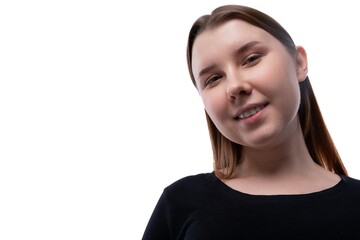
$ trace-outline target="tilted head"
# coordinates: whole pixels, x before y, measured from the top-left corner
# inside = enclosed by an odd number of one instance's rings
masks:
[[[249,7],[237,5],[226,5],[215,9],[210,15],[205,15],[197,19],[190,30],[187,47],[187,59],[189,72],[194,86],[198,88],[194,75],[192,62],[193,58],[193,48],[195,40],[203,33],[213,29],[225,23],[235,19],[241,20],[252,25],[264,30],[280,42],[295,60],[297,53],[297,49],[291,37],[288,33],[279,23],[269,16],[255,9]],[[301,99],[300,106],[298,110],[298,116],[307,147],[313,160],[320,165],[330,170],[340,174],[346,174],[346,171],[337,152],[325,125],[308,77],[306,76],[305,80],[299,83]],[[228,178],[232,176],[236,166],[239,162],[241,151],[241,146],[225,137],[218,129],[207,113],[206,114],[214,155],[214,167],[215,171],[227,169],[227,171],[221,175],[221,177]]]

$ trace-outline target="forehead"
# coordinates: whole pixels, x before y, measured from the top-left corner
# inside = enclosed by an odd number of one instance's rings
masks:
[[[260,28],[238,19],[234,19],[226,22],[214,28],[206,30],[199,35],[195,40],[193,45],[192,54],[192,58],[193,68],[200,63],[207,64],[202,62],[206,60],[206,59],[215,57],[216,55],[220,53],[224,54],[232,51],[251,41],[256,41],[261,43],[265,43],[269,44],[274,41],[277,41],[273,36],[264,30]]]

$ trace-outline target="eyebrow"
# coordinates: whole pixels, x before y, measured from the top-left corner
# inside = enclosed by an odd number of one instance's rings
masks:
[[[241,55],[243,54],[256,45],[260,43],[261,42],[256,41],[252,41],[245,44],[239,48],[235,51],[236,55]],[[213,70],[217,66],[214,64],[211,65],[206,67],[199,72],[198,76],[199,78],[203,75]]]
[[[211,65],[207,67],[206,67],[199,72],[198,76],[199,78],[203,75],[207,74],[207,73],[212,71],[212,70],[216,68],[216,65],[214,64],[212,65]]]
[[[248,50],[252,48],[256,45],[260,43],[261,42],[256,41],[253,41],[249,42],[239,48],[236,52],[237,55],[239,55],[243,54],[248,51]]]

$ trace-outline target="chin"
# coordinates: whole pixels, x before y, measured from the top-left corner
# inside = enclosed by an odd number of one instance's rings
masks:
[[[258,148],[266,148],[270,146],[274,146],[275,141],[276,143],[279,135],[276,131],[262,131],[261,133],[257,134],[253,134],[246,136],[242,136],[242,140],[237,139],[233,139],[235,140],[234,142],[239,144],[245,147]]]

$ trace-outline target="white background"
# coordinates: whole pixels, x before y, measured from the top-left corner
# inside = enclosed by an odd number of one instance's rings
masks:
[[[201,101],[188,75],[185,54],[187,34],[194,20],[221,4],[236,3],[252,6],[273,16],[290,32],[296,43],[305,47],[309,58],[310,78],[327,124],[350,175],[360,179],[358,143],[359,127],[358,121],[360,52],[358,32],[359,14],[354,1],[222,1],[197,0],[191,1],[111,1],[107,0],[17,1],[0,1],[0,239],[114,239],[133,240],[140,239],[153,209],[164,187],[184,176],[212,170],[211,150]]]

